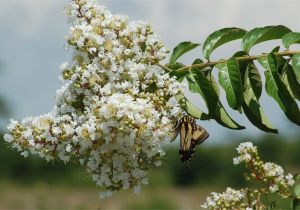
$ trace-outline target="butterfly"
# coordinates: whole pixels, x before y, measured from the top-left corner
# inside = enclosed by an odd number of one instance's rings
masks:
[[[195,149],[196,145],[200,144],[206,140],[209,136],[209,133],[202,127],[196,124],[196,120],[195,118],[191,116],[186,115],[177,120],[174,126],[175,130],[175,133],[171,141],[174,141],[180,132],[180,146],[179,153],[181,157],[181,161],[185,163],[190,161],[195,153]]]

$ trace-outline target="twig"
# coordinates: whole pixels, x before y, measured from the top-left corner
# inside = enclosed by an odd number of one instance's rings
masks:
[[[226,61],[225,59],[221,59],[217,61],[208,62],[199,64],[195,64],[188,66],[183,67],[176,70],[176,71],[180,71],[187,70],[192,67],[204,68],[205,67],[215,66],[216,64],[225,63]],[[264,54],[255,55],[251,56],[247,55],[235,58],[239,61],[251,61],[264,57],[268,55],[267,53],[262,53]],[[288,51],[288,50],[286,51],[279,52],[273,53],[277,56],[290,56],[296,54],[300,54],[300,51]],[[157,65],[168,71],[172,71],[173,70],[165,66],[159,64]]]

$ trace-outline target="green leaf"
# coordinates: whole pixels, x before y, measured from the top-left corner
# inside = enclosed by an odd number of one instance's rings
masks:
[[[242,49],[246,52],[248,53],[253,46],[259,43],[266,41],[277,39],[281,39],[283,36],[291,31],[290,29],[284,26],[280,25],[276,26],[268,26],[260,28],[255,28],[248,32],[246,34],[243,38],[242,41]]]
[[[300,100],[300,84],[297,82],[296,77],[291,65],[289,64],[288,64],[283,67],[284,69],[284,70],[281,77],[282,80],[288,89],[291,95],[295,98],[299,100]]]
[[[249,62],[248,60],[238,60],[239,67],[241,76],[241,78],[244,78],[245,70]],[[246,52],[242,51],[237,51],[239,52],[235,52],[232,56],[232,57],[237,58],[248,57],[248,54]]]
[[[240,110],[241,108],[242,103],[243,99],[243,90],[241,77],[239,67],[238,61],[234,58],[231,58],[224,63],[217,64],[216,66],[219,70],[218,76],[219,78],[219,82],[223,89],[225,90],[226,94],[226,98],[230,107],[236,110]]]
[[[292,67],[294,71],[296,78],[299,84],[300,84],[300,54],[295,54],[294,56],[293,54],[292,61]]]
[[[293,44],[300,44],[300,33],[295,32],[291,32],[286,34],[282,37],[282,42],[284,46],[284,47],[288,48]]]
[[[280,50],[280,46],[275,46],[277,47],[273,48],[273,51],[272,49],[271,53],[275,53],[279,51]]]
[[[173,70],[174,71],[184,67],[186,66],[184,64],[179,62],[176,62],[172,65],[169,64],[169,63],[165,65],[167,67]]]
[[[207,77],[215,91],[215,92],[220,99],[220,90],[216,80],[211,73],[211,72],[207,73],[204,75]]]
[[[218,103],[219,99],[217,94],[214,89],[214,88],[206,76],[200,71],[196,68],[191,68],[191,73],[187,76],[187,80],[189,84],[190,91],[200,94],[204,100],[209,111],[208,116],[212,116],[213,112],[214,113]]]
[[[199,47],[199,44],[193,43],[189,41],[185,42],[182,42],[176,46],[173,50],[172,54],[171,54],[169,62],[170,66],[173,66],[179,57],[186,53],[187,52],[197,47],[198,45]]]
[[[300,180],[300,173],[297,173],[293,175],[293,179],[296,181]]]
[[[221,125],[230,129],[234,129],[239,130],[246,128],[245,127],[240,125],[231,118],[224,108],[220,100],[218,98],[218,104],[214,113],[213,118],[214,119]],[[218,96],[219,98],[220,96],[220,90],[215,78],[213,76],[210,71],[209,73],[205,74],[205,75],[211,83],[211,84]]]
[[[234,40],[241,39],[246,33],[247,32],[243,29],[237,28],[223,28],[223,29],[216,31],[209,35],[207,39],[205,41],[202,49],[204,57],[209,60],[209,58],[212,52],[218,47],[224,44]]]
[[[288,118],[293,122],[298,125],[300,125],[300,112],[296,102],[290,94],[287,88],[280,78],[277,69],[277,62],[276,58],[274,54],[269,54],[268,56],[261,58],[258,60],[262,66],[266,69],[265,74],[266,82],[265,86],[267,94],[274,98],[277,102]]]
[[[254,95],[255,96],[257,100],[259,100],[262,92],[262,83],[260,74],[254,63],[255,62],[250,62],[247,67],[245,75],[244,84],[247,83],[249,83],[249,88],[250,86],[253,91]]]
[[[208,120],[209,119],[206,114],[202,111],[186,98],[183,94],[180,94],[176,96],[176,98],[179,103],[180,107],[184,110],[190,115],[198,119],[204,120]]]
[[[171,77],[175,76],[177,80],[177,81],[181,82],[183,81],[185,77],[189,72],[188,70],[177,70],[184,67],[185,67],[185,65],[181,63],[177,62],[172,66],[168,65],[167,66],[167,67],[172,68],[173,71],[169,72],[169,74]]]
[[[300,205],[300,200],[296,198],[295,197],[292,201],[291,199],[291,210],[296,210],[298,206],[299,208]]]
[[[300,184],[297,184],[294,189],[294,193],[296,196],[296,197],[300,199]]]
[[[244,100],[242,107],[247,117],[253,125],[262,130],[268,132],[278,133],[278,131],[272,127],[272,125],[264,114],[262,109],[258,101],[260,97],[262,89],[262,84],[260,75],[254,63],[255,62],[250,62],[247,67],[243,78],[244,92],[243,94]]]
[[[226,111],[220,101],[219,102],[217,108],[213,117],[218,123],[225,127],[232,129],[238,130],[245,129],[245,127],[240,125],[231,118]]]

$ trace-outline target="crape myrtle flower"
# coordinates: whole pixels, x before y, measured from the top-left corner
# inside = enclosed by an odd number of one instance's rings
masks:
[[[244,142],[239,145],[236,149],[239,156],[233,158],[234,166],[243,162],[250,171],[250,174],[245,177],[249,180],[253,180],[262,184],[262,187],[256,189],[244,188],[239,190],[235,190],[229,187],[222,193],[217,193],[213,192],[211,197],[207,197],[205,202],[200,206],[203,208],[207,208],[212,210],[235,209],[249,210],[256,209],[267,209],[267,206],[261,202],[260,197],[263,195],[267,196],[270,193],[274,193],[278,194],[282,198],[290,197],[292,188],[295,183],[294,179],[291,173],[285,174],[283,168],[275,163],[267,162],[265,163],[260,159],[257,148],[252,142]]]
[[[248,179],[252,179],[263,183],[267,185],[270,192],[274,193],[276,192],[283,197],[288,193],[295,182],[293,178],[292,174],[285,174],[283,168],[275,163],[267,162],[263,162],[260,158],[256,147],[250,142],[246,142],[240,144],[237,149],[238,156],[233,159],[234,164],[245,163],[246,167],[250,169],[251,173]]]
[[[174,96],[181,93],[182,86],[175,79],[171,77],[157,64],[166,57],[168,52],[159,38],[152,30],[150,25],[141,21],[129,22],[127,17],[122,15],[114,15],[104,7],[91,0],[73,0],[65,9],[70,26],[66,39],[68,44],[67,48],[73,51],[72,61],[63,63],[60,67],[61,71],[60,79],[65,83],[56,93],[56,104],[52,111],[41,116],[24,118],[21,122],[12,120],[8,126],[8,131],[4,140],[26,157],[29,153],[35,154],[48,161],[59,159],[66,163],[72,160],[78,161],[81,165],[85,166],[95,182],[101,189],[100,197],[111,196],[113,191],[132,188],[136,192],[140,192],[141,186],[148,183],[145,163],[152,163],[159,166],[164,152],[162,145],[169,142],[172,134],[172,127],[177,118],[181,116],[181,109]]]
[[[253,209],[247,205],[250,205],[246,202],[247,194],[247,189],[236,190],[229,187],[228,187],[225,192],[221,193],[211,192],[212,196],[211,197],[207,197],[206,202],[202,205],[201,206],[202,208],[206,208],[214,210],[217,209],[223,210],[224,209],[234,209],[247,210],[251,210]]]

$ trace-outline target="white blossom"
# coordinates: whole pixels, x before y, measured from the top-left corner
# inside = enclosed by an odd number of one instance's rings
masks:
[[[229,187],[228,187],[225,192],[221,193],[217,193],[213,192],[211,193],[212,195],[211,197],[207,197],[207,199],[205,203],[201,205],[202,208],[217,209],[226,209],[229,207],[232,209],[239,209],[237,208],[242,206],[240,205],[243,204],[246,197],[246,190],[242,189],[243,190],[235,190]],[[246,208],[238,208],[240,209],[244,209]]]
[[[8,126],[8,133],[4,139],[25,155],[29,152],[38,155],[48,161],[58,158],[67,163],[72,158],[76,158],[80,164],[85,165],[95,182],[101,189],[100,197],[108,197],[116,190],[133,188],[135,192],[139,192],[142,186],[148,183],[146,171],[144,165],[149,162],[159,166],[164,153],[161,146],[170,139],[173,124],[181,114],[180,108],[174,97],[180,93],[181,85],[171,77],[157,64],[166,57],[167,51],[162,43],[149,24],[140,21],[134,22],[129,22],[126,16],[112,14],[105,7],[98,5],[92,0],[75,0],[66,7],[66,13],[69,18],[70,28],[66,38],[69,45],[68,49],[73,49],[73,61],[63,63],[60,67],[61,75],[65,83],[56,93],[56,104],[52,111],[45,115],[27,118],[20,123],[12,120]]]

